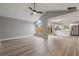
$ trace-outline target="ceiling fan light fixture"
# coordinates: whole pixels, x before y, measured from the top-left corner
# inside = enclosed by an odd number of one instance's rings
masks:
[[[33,14],[36,14],[36,12],[33,12]]]
[[[39,13],[42,14],[44,12],[38,11],[37,11],[35,7],[35,2],[34,4],[34,8],[29,7],[30,10],[34,12],[32,13],[31,14],[31,15]]]

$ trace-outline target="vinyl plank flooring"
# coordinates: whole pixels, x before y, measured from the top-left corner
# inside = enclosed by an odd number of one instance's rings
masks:
[[[53,38],[53,37],[50,39],[45,39],[38,37],[34,37],[36,36],[32,37],[24,38],[11,40],[3,41],[1,43],[0,52],[1,54],[0,55],[5,56],[79,56],[79,37],[78,36],[64,37],[60,38],[62,37]]]

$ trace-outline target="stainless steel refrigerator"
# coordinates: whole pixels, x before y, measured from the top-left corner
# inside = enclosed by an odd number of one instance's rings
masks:
[[[71,26],[71,35],[74,36],[79,36],[79,25],[75,25]]]

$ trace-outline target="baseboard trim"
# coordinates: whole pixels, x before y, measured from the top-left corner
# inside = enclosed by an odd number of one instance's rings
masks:
[[[14,37],[10,38],[0,39],[0,41],[3,41],[15,39],[23,38],[35,36],[33,35],[26,35],[26,36]]]

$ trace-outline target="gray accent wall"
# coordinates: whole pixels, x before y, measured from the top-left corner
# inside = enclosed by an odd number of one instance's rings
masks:
[[[1,20],[0,23],[0,39],[2,36],[2,29]]]
[[[9,38],[18,37],[30,35],[34,35],[35,31],[35,27],[33,22],[25,21],[12,18],[4,17],[0,17],[0,21],[2,26],[2,35],[1,39]]]

